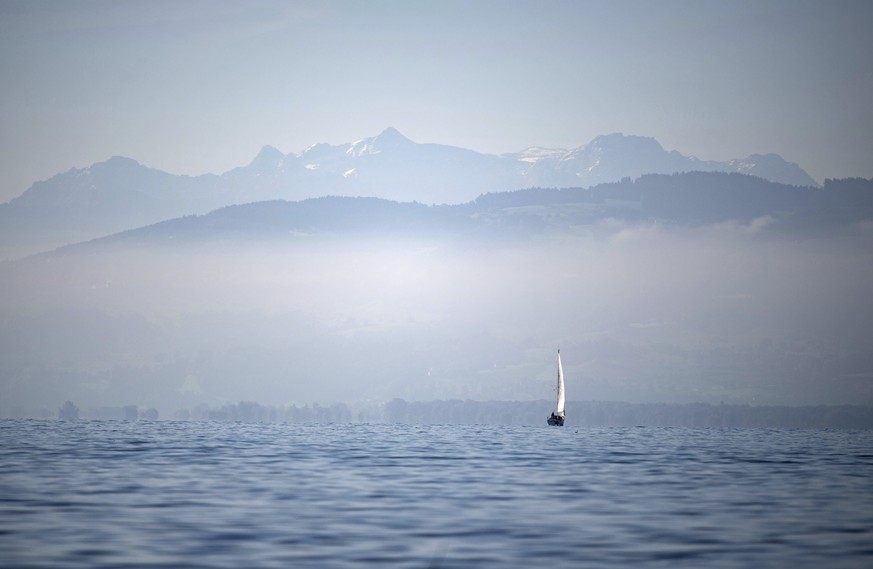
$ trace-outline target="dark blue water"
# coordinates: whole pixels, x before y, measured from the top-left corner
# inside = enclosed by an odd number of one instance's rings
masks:
[[[622,428],[596,429],[445,426],[244,424],[171,422],[17,421],[0,421],[0,567],[377,567],[394,568],[767,567],[852,568],[873,567],[873,431]]]

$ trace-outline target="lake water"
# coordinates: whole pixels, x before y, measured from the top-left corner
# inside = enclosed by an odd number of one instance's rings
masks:
[[[228,567],[530,568],[707,567],[873,568],[873,431],[545,427],[259,424],[0,420],[0,567]]]

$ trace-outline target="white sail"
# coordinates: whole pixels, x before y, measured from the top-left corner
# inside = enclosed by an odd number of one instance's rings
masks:
[[[557,396],[556,415],[562,417],[564,416],[565,397],[564,388],[564,380],[560,354],[560,350],[558,350],[557,363]]]

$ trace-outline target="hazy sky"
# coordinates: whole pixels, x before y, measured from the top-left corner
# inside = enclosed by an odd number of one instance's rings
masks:
[[[820,182],[824,177],[873,176],[873,1],[662,1],[658,2],[512,1],[287,2],[273,1],[76,1],[0,1],[0,202],[19,195],[34,181],[122,154],[149,166],[180,174],[220,173],[249,162],[263,145],[272,144],[284,152],[298,152],[314,142],[343,143],[374,135],[391,125],[415,141],[455,145],[489,153],[515,152],[531,145],[576,148],[600,134],[619,132],[656,137],[666,148],[708,159],[723,160],[773,151],[799,164]]]

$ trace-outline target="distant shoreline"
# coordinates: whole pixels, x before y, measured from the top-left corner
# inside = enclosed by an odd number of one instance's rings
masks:
[[[401,423],[410,424],[544,425],[551,404],[547,401],[489,401],[455,400],[409,401],[394,399],[385,403],[364,405],[349,405],[340,403],[324,406],[315,403],[302,406],[268,406],[252,402],[231,403],[213,407],[201,405],[192,410],[183,409],[166,416],[153,408],[140,410],[136,406],[89,408],[68,407],[65,418],[61,409],[0,409],[0,419],[62,419],[131,421],[144,420],[165,420],[261,423]],[[757,428],[808,428],[873,429],[873,405],[832,405],[800,406],[688,403],[684,404],[595,401],[578,402],[570,401],[568,405],[567,427],[638,427]]]

